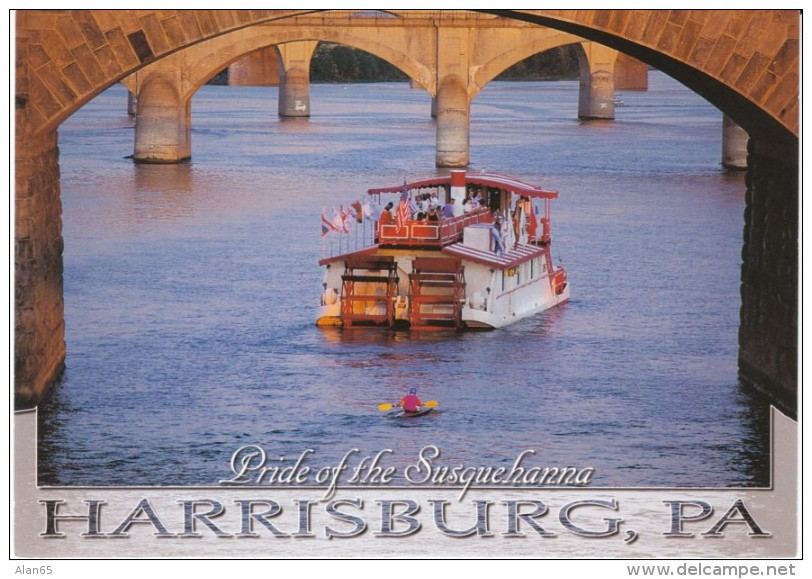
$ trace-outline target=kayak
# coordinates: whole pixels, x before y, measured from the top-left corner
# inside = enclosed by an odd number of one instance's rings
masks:
[[[424,407],[417,411],[406,411],[400,408],[396,408],[387,414],[387,417],[396,418],[412,418],[426,415],[432,413],[436,407]]]

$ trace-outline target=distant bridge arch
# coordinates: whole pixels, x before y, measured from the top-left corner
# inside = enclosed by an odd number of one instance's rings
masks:
[[[758,134],[768,138],[797,139],[799,132],[799,61],[800,29],[799,12],[794,10],[738,11],[716,10],[599,10],[589,11],[567,10],[503,10],[490,13],[563,30],[608,46],[660,69],[703,97],[732,118],[752,135]]]
[[[373,38],[351,33],[344,29],[334,28],[324,28],[317,31],[299,28],[283,28],[258,25],[247,29],[224,34],[206,42],[185,48],[167,57],[159,64],[164,67],[170,64],[183,70],[185,79],[183,90],[183,98],[189,98],[202,86],[231,64],[258,50],[296,42],[314,41],[341,44],[366,51],[391,64],[413,79],[426,79],[431,73],[409,54],[398,49],[378,38]],[[138,92],[137,81],[135,73],[122,81],[132,92]],[[155,66],[145,66],[141,75]]]

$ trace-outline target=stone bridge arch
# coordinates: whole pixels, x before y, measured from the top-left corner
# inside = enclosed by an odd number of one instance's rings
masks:
[[[491,13],[562,30],[605,45],[636,58],[665,72],[705,98],[743,127],[752,135],[757,134],[769,138],[797,139],[799,132],[799,70],[800,14],[794,10],[737,11],[715,10],[505,10]]]
[[[797,395],[798,182],[800,13],[795,10],[579,10],[411,11],[394,11],[400,26],[411,27],[411,17],[430,22],[452,21],[457,28],[499,17],[509,19],[490,23],[509,27],[515,21],[546,26],[609,46],[661,69],[713,103],[750,133],[742,278],[742,307],[739,361],[743,376],[794,406]],[[188,47],[232,33],[274,23],[340,28],[351,20],[337,11],[297,10],[23,10],[15,13],[15,396],[18,405],[36,404],[62,369],[65,354],[61,271],[62,257],[57,130],[62,121],[109,86]],[[391,54],[382,56],[400,68],[409,66]],[[403,69],[420,83],[420,72]],[[364,48],[348,37],[341,42]],[[386,33],[392,32],[392,19],[387,19]],[[382,31],[380,53],[386,43]]]
[[[545,37],[530,37],[526,41],[517,43],[506,50],[494,55],[477,68],[474,76],[473,83],[476,91],[472,96],[472,98],[490,82],[512,66],[534,55],[562,46],[570,44],[582,43],[585,39],[565,32],[557,31]]]
[[[433,111],[437,119],[437,166],[466,166],[469,161],[470,104],[481,89],[501,72],[530,55],[582,39],[544,27],[525,25],[515,30],[493,25],[493,18],[461,34],[467,27],[444,24],[425,18],[405,27],[396,19],[385,18],[386,25],[376,26],[377,17],[370,26],[368,18],[355,19],[350,14],[348,26],[326,26],[322,21],[297,17],[288,25],[267,23],[226,33],[208,40],[185,47],[162,59],[144,67],[123,81],[137,99],[144,92],[156,88],[149,80],[153,76],[175,76],[184,106],[137,110],[134,157],[135,162],[174,163],[191,157],[189,102],[197,90],[222,70],[239,59],[258,50],[273,47],[281,64],[282,78],[279,95],[279,115],[287,117],[306,117],[310,115],[309,64],[317,42],[330,42],[364,50],[399,68],[435,100],[443,87],[457,86],[444,81],[447,75],[462,79],[468,97],[463,101],[452,95],[442,101],[458,103],[453,108],[433,106]],[[463,49],[462,62],[441,58],[443,39],[448,34],[469,46]],[[592,103],[592,88],[587,81],[585,93],[591,93],[581,101]],[[176,134],[180,140],[172,144],[166,137]],[[154,112],[163,113],[157,120],[146,117]],[[154,130],[160,123],[168,126],[161,132]],[[607,111],[600,111],[587,116],[605,116]],[[613,107],[610,96],[604,99]]]
[[[231,64],[251,53],[269,47],[297,42],[328,42],[346,45],[366,51],[388,62],[402,71],[411,78],[427,82],[431,72],[410,54],[397,48],[402,44],[390,45],[379,37],[375,38],[341,29],[324,28],[316,32],[299,28],[284,29],[259,25],[247,29],[224,34],[209,41],[180,50],[162,60],[158,65],[147,65],[137,73],[143,79],[155,70],[169,66],[184,71],[183,98],[189,98],[201,87],[218,73]],[[134,74],[121,81],[133,92],[137,92],[139,82]]]
[[[394,12],[408,28],[410,21],[402,16],[415,12],[424,20],[452,18],[458,23],[487,14],[538,24],[604,44],[658,67],[714,103],[753,133],[759,126],[739,111],[751,113],[763,126],[765,114],[797,139],[799,131],[799,57],[800,31],[799,12],[792,10],[577,10],[417,11]],[[187,47],[227,34],[270,23],[296,23],[296,19],[315,18],[325,30],[342,20],[332,21],[332,11],[300,10],[24,10],[17,13],[16,33],[17,110],[25,110],[30,133],[36,134],[56,128],[68,116],[107,87],[146,66]],[[380,55],[420,82],[420,74],[408,69],[407,63],[381,51]],[[339,42],[365,49],[345,34]]]

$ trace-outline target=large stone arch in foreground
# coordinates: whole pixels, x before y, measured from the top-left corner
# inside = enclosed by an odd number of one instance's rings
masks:
[[[446,11],[397,11],[399,24],[408,27],[411,19],[453,19],[457,27],[496,15],[557,29],[609,46],[663,70],[717,106],[750,134],[742,277],[742,307],[739,360],[743,377],[768,392],[793,413],[797,397],[798,208],[799,74],[800,13],[790,10],[514,10],[490,12]],[[142,68],[180,50],[222,35],[263,24],[312,21],[323,27],[348,25],[351,14],[334,11],[270,10],[25,10],[15,13],[15,399],[18,407],[37,403],[62,370],[65,355],[62,286],[62,249],[57,128],[66,118],[106,88]]]

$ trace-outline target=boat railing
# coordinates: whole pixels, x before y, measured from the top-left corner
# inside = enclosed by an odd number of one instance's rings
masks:
[[[366,220],[353,226],[347,233],[331,233],[323,238],[322,259],[327,260],[376,246],[403,247],[440,248],[461,241],[465,227],[477,224],[493,222],[493,217],[488,208],[482,207],[459,216],[436,221],[422,220],[407,220],[401,228],[396,224],[380,225],[378,221]],[[550,238],[549,219],[541,218],[537,236],[529,239],[529,243],[543,245],[549,243]]]
[[[344,232],[331,232],[322,236],[322,259],[327,259],[351,253],[371,247],[375,245],[376,241],[377,222],[371,219],[365,220],[361,223],[353,222],[348,231]]]
[[[408,220],[401,226],[394,224],[380,225],[377,243],[382,246],[433,247],[442,247],[461,240],[465,227],[481,223],[489,223],[493,221],[489,210],[483,207],[456,217],[449,218],[438,221],[422,220]]]

